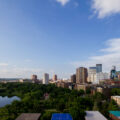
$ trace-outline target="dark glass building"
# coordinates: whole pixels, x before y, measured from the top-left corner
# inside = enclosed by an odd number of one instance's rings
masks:
[[[102,64],[96,64],[96,72],[98,73],[102,72]]]

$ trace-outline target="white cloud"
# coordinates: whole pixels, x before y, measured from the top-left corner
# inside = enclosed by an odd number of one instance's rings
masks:
[[[110,47],[100,50],[102,51],[107,52],[118,52],[119,53],[120,52],[120,48],[119,44],[120,42],[120,38],[116,39],[112,39],[107,41],[106,44],[108,46]]]
[[[67,4],[70,0],[55,0],[58,2],[63,6]]]
[[[8,66],[8,64],[6,63],[0,63],[0,66]]]
[[[119,42],[120,44],[120,38],[116,39],[118,38],[115,39],[112,39],[107,41],[106,44],[107,47],[103,49],[99,50],[102,51],[103,51],[103,55],[93,56],[92,56],[85,61],[80,61],[72,62],[71,64],[75,66],[75,67],[84,66],[86,67],[95,66],[95,64],[100,63],[104,64],[103,65],[104,72],[105,70],[106,72],[110,71],[111,67],[114,65],[116,65],[119,70],[120,70],[120,47]]]
[[[98,14],[98,18],[103,18],[107,16],[109,16],[113,14],[120,13],[120,0],[92,0],[92,7],[94,10],[94,12]]]

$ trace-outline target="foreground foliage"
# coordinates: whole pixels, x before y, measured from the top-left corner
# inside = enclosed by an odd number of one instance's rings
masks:
[[[72,115],[73,119],[74,120],[84,120],[86,110],[98,110],[102,112],[105,116],[108,116],[108,110],[118,110],[118,108],[115,102],[113,101],[109,101],[108,103],[108,99],[103,96],[102,94],[98,93],[97,94],[93,96],[88,93],[89,94],[85,94],[84,91],[80,90],[81,91],[65,89],[62,88],[58,88],[54,85],[43,85],[28,83],[21,84],[19,83],[8,83],[6,84],[0,84],[0,96],[17,96],[21,98],[21,101],[15,101],[10,105],[6,105],[5,107],[1,108],[0,109],[0,120],[13,120],[22,113],[42,113],[41,120],[50,120],[51,118],[52,113],[69,113]],[[45,100],[44,98],[44,94],[47,93],[49,94],[49,99]]]

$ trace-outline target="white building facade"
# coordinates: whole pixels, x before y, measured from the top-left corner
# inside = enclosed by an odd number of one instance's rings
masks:
[[[90,67],[88,73],[88,82],[90,82],[94,84],[95,82],[96,84],[96,67]]]
[[[101,80],[105,80],[110,78],[110,75],[107,73],[99,72],[101,73],[97,73],[96,76],[96,82],[99,84]]]
[[[99,72],[98,74],[95,67],[90,67],[88,73],[88,82],[91,82],[93,84],[99,84],[101,80],[109,79],[110,77],[111,76],[107,73]]]
[[[120,96],[111,96],[112,101],[113,99],[120,107]]]
[[[47,73],[45,73],[43,79],[43,84],[49,84],[49,74]]]

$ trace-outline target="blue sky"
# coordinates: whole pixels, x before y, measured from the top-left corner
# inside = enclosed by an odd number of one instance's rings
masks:
[[[117,65],[118,70],[120,67],[120,62],[119,64],[120,56],[120,48],[119,44],[120,40],[120,0],[1,0],[0,3],[0,77],[29,77],[33,74],[37,74],[40,79],[44,72],[48,72],[52,76],[55,72],[59,78],[68,78],[71,74],[75,72],[76,67],[83,66],[87,67],[95,65],[97,63],[102,63],[104,67],[104,71],[109,71],[112,65]]]

